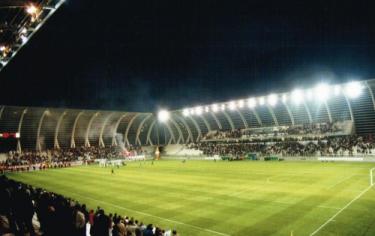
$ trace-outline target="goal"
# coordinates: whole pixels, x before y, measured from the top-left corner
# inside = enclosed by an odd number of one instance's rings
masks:
[[[375,178],[374,180],[375,176],[375,168],[371,168],[373,169],[370,169],[370,185],[373,186],[375,185]]]

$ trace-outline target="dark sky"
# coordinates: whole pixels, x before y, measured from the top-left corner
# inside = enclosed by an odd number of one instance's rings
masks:
[[[304,87],[321,81],[336,82],[372,78],[375,74],[375,15],[370,1],[252,1],[159,0],[150,1],[131,1],[68,0],[30,41],[0,75],[0,104],[129,110],[134,111],[154,111],[161,107],[174,109],[281,91],[288,91],[297,86]]]

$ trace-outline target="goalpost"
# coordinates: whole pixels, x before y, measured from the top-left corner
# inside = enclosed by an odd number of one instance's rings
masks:
[[[375,184],[375,179],[374,181],[375,173],[375,168],[371,168],[373,169],[370,169],[370,186],[374,186]]]

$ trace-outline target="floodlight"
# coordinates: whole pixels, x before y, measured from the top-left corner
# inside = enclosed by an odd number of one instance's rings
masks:
[[[313,92],[312,89],[309,89],[305,91],[306,97],[308,101],[311,101],[312,100],[314,95],[313,96]]]
[[[303,102],[304,96],[303,97],[303,93],[300,89],[296,89],[292,92],[291,97],[292,101],[297,105],[298,105]]]
[[[212,110],[213,112],[217,112],[219,108],[217,104],[213,104],[212,106]]]
[[[170,115],[169,111],[165,110],[160,110],[158,113],[158,119],[159,121],[164,123],[165,122],[169,120],[170,116]]]
[[[20,37],[23,44],[27,43],[28,39],[25,35],[21,35]]]
[[[275,106],[277,104],[278,100],[278,98],[276,94],[270,94],[267,99],[268,104],[271,106]]]
[[[195,110],[194,109],[190,109],[190,114],[193,115],[195,114]]]
[[[244,101],[243,100],[239,100],[238,102],[238,106],[239,108],[243,108],[244,106]]]
[[[352,82],[351,82],[345,85],[344,91],[347,97],[348,96],[350,98],[356,98],[360,96],[362,92],[362,85],[358,82],[354,82],[356,81]]]
[[[259,100],[259,105],[264,105],[265,104],[265,100],[264,97],[260,97]]]
[[[209,112],[209,107],[207,105],[205,108],[205,112]]]
[[[229,103],[229,109],[231,110],[235,110],[236,108],[236,103],[233,101]]]
[[[224,111],[225,109],[225,104],[222,104],[221,106],[221,110]]]
[[[0,45],[0,51],[3,52],[7,49],[6,46],[2,45],[1,47]]]
[[[282,96],[282,102],[285,103],[287,102],[287,96],[288,95],[284,94]]]
[[[337,96],[340,94],[341,90],[341,89],[340,85],[335,85],[334,88],[334,95]]]
[[[34,4],[31,4],[26,7],[26,12],[30,15],[35,15],[37,13],[38,9]]]
[[[188,116],[190,114],[189,109],[183,109],[183,112],[182,112],[184,116]]]
[[[195,110],[195,112],[197,115],[201,115],[202,113],[202,107],[198,106],[200,107],[196,107]]]
[[[329,85],[328,85],[324,83],[319,83],[315,88],[315,95],[318,100],[322,101],[326,101],[329,97],[330,93],[330,89]]]
[[[248,107],[250,108],[254,108],[256,105],[256,100],[253,98],[249,98],[247,102],[248,103]]]

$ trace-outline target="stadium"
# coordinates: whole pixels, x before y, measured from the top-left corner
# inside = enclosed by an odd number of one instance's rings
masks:
[[[234,94],[231,100],[212,102],[208,99],[173,110],[160,105],[157,111],[141,112],[118,109],[79,109],[66,106],[0,105],[0,235],[93,236],[136,236],[217,235],[221,236],[250,235],[375,235],[375,124],[375,79],[342,80],[338,82],[322,80],[313,86],[281,87],[275,93],[265,90],[242,97]],[[1,22],[1,62],[0,73],[7,68],[18,52],[64,3],[64,1],[0,1]]]

